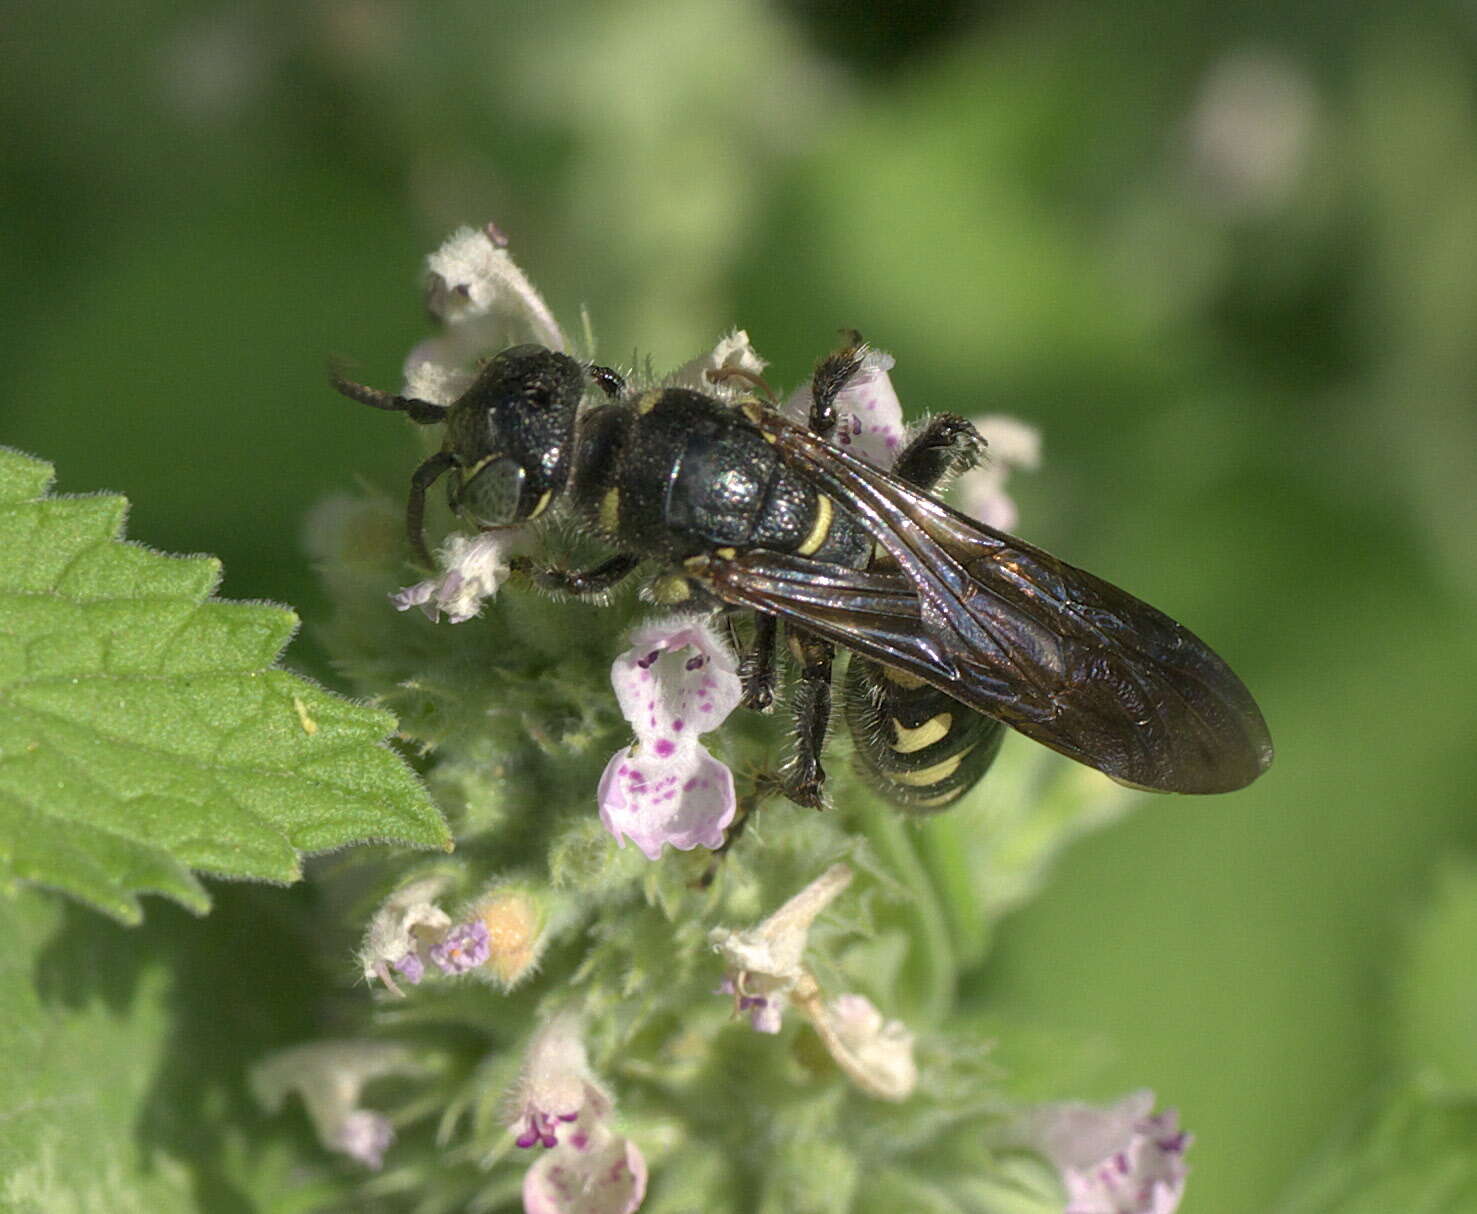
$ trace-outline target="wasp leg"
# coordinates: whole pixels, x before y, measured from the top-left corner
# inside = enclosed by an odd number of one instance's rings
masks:
[[[406,514],[407,535],[416,554],[427,569],[435,567],[425,543],[424,532],[424,517],[426,494],[428,487],[454,464],[454,457],[450,452],[441,451],[432,455],[420,464],[413,473]]]
[[[847,344],[822,359],[816,365],[811,384],[812,401],[809,418],[809,427],[822,437],[829,437],[837,423],[835,400],[860,367],[867,348],[860,334],[854,330],[842,330]]]
[[[831,684],[834,644],[806,632],[787,628],[787,643],[800,668],[800,675],[792,699],[796,740],[796,754],[784,774],[783,792],[795,803],[810,808],[822,808],[825,774],[820,758],[828,729],[831,707]]]
[[[510,568],[525,575],[543,590],[579,596],[588,596],[603,593],[616,585],[640,564],[641,557],[630,554],[618,554],[591,568],[580,571],[535,566],[528,557],[515,557],[510,562]]]
[[[604,366],[591,363],[588,369],[588,373],[608,398],[614,400],[620,398],[626,392],[626,382],[619,372]]]
[[[777,621],[772,615],[756,614],[753,644],[741,657],[738,671],[743,690],[742,706],[759,711],[766,711],[773,703],[776,678],[775,648]]]
[[[952,478],[972,468],[984,457],[985,441],[973,424],[958,415],[941,414],[930,418],[910,440],[896,459],[892,469],[895,476],[926,491],[935,491]]]

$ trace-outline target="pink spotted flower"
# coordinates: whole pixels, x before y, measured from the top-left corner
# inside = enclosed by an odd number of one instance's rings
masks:
[[[889,374],[896,362],[891,354],[863,345],[857,368],[834,400],[837,422],[831,437],[833,443],[881,468],[890,468],[899,454],[906,435],[901,406]],[[810,385],[806,384],[795,392],[786,403],[785,412],[798,421],[804,421],[808,416],[813,400]]]
[[[666,843],[680,850],[719,846],[736,809],[732,772],[700,743],[699,736],[717,728],[741,700],[735,656],[704,616],[678,616],[651,623],[633,631],[631,647],[613,663],[611,679],[623,714],[637,736],[634,744],[618,751],[608,763],[597,790],[602,823],[620,841],[631,840],[650,860],[658,859]]]
[[[612,1098],[591,1072],[576,1016],[561,1012],[548,1021],[531,1040],[517,1087],[510,1100],[506,1116],[517,1147],[536,1153],[522,1185],[525,1214],[632,1214],[643,1201],[648,1175],[643,1155],[633,1141],[617,1133],[611,1126]]]
[[[1047,1158],[1058,1170],[1069,1199],[1064,1214],[1173,1214],[1182,1199],[1187,1170],[1183,1158],[1192,1136],[1179,1129],[1174,1109],[1153,1116],[1154,1093],[1140,1089],[1106,1109],[1076,1102],[1045,1106],[1028,1115],[1016,1132],[1017,1140]]]

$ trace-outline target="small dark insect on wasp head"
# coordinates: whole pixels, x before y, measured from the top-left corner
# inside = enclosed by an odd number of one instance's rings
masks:
[[[521,345],[504,350],[485,362],[467,390],[450,407],[393,395],[333,375],[332,385],[345,396],[376,408],[403,412],[419,424],[445,423],[444,447],[417,467],[412,482],[406,518],[410,541],[424,563],[431,564],[423,533],[425,492],[443,473],[451,473],[449,498],[452,510],[485,529],[519,524],[539,516],[564,489],[569,475],[575,423],[587,376],[581,364],[567,355],[535,345]]]

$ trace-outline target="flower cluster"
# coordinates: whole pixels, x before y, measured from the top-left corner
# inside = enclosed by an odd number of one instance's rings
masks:
[[[527,1160],[521,1196],[526,1214],[633,1214],[646,1198],[647,1161],[640,1147],[618,1129],[612,1092],[593,1070],[585,1043],[586,1018],[610,1004],[611,991],[597,989],[601,963],[571,947],[574,885],[539,868],[539,878],[506,877],[468,899],[461,873],[439,862],[387,897],[370,918],[357,959],[362,973],[400,995],[405,985],[468,974],[507,991],[536,971],[549,936],[560,938],[548,968],[576,977],[537,1006],[547,1012],[523,1048],[519,1078],[494,1125],[490,1160],[506,1155]],[[666,849],[718,848],[736,817],[735,780],[713,735],[742,700],[738,660],[711,614],[669,613],[633,628],[609,678],[631,738],[608,761],[593,793],[600,821],[621,848],[629,841],[649,861],[660,862]],[[752,927],[712,927],[707,939],[722,961],[702,976],[732,1000],[734,1012],[761,1035],[798,1030],[808,1047],[817,1040],[857,1094],[889,1102],[938,1100],[915,1058],[915,1034],[860,993],[824,991],[808,958],[813,926],[854,882],[851,866],[835,863]],[[1186,1136],[1171,1111],[1154,1117],[1152,1095],[1138,1093],[1106,1111],[1065,1104],[1038,1110],[1013,1124],[1007,1146],[1030,1148],[1052,1163],[1068,1196],[1067,1214],[1172,1214],[1184,1189]],[[443,330],[413,350],[405,366],[405,395],[448,406],[467,388],[477,357],[524,340],[567,351],[571,346],[541,297],[510,258],[503,235],[492,227],[459,232],[431,258],[427,299]],[[378,1041],[336,1041],[282,1051],[255,1068],[252,1088],[270,1110],[299,1094],[324,1145],[377,1170],[395,1137],[390,1119],[363,1104],[364,1086],[375,1079],[419,1074],[422,1064],[407,1048]],[[434,621],[462,624],[476,617],[505,583],[526,533],[517,527],[446,536],[432,576],[391,596],[401,612],[416,606]],[[880,467],[890,469],[911,438],[890,373],[894,358],[857,342],[854,372],[836,396],[835,444]],[[994,528],[1009,529],[1017,517],[1005,484],[1011,468],[1035,468],[1041,445],[1036,431],[1008,417],[977,419],[990,453],[983,465],[963,472],[952,489],[959,507]],[[735,329],[709,351],[662,378],[647,376],[641,385],[685,386],[725,400],[756,394],[777,401],[746,332]],[[667,1170],[681,1154],[656,1118],[640,1122],[644,1144]],[[683,905],[662,870],[631,861],[645,873],[645,899]],[[784,411],[803,420],[813,404],[809,385],[785,400]],[[662,958],[631,963],[632,984],[661,972]],[[779,1042],[754,1042],[752,1052],[790,1057]],[[478,989],[457,991],[458,1016],[474,1004]],[[982,1152],[1000,1145],[982,1126],[977,1136]],[[424,999],[411,1010],[433,1014],[436,1000]],[[833,1070],[817,1048],[818,1074]],[[648,949],[655,937],[631,932]]]

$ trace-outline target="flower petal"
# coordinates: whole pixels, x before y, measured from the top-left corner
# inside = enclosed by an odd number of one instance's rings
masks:
[[[717,848],[736,810],[732,773],[698,741],[699,736],[717,727],[739,703],[742,693],[735,656],[704,616],[680,616],[654,622],[632,632],[632,646],[612,665],[612,682],[623,713],[637,737],[637,745],[619,750],[607,765],[596,794],[603,823],[619,840],[631,839],[650,859],[658,859],[665,843],[684,851],[699,846]]]
[[[522,1195],[526,1214],[632,1214],[644,1200],[648,1173],[643,1155],[630,1139],[613,1135],[589,1143],[583,1151],[571,1146],[560,1146],[542,1153],[525,1175]]]
[[[753,391],[753,378],[761,375],[767,364],[754,350],[746,331],[735,329],[720,340],[711,351],[684,364],[664,379],[664,386],[685,388],[724,398],[747,395]],[[708,372],[736,371],[740,374],[729,377],[710,378]]]
[[[835,398],[837,422],[830,441],[882,468],[890,468],[902,448],[905,431],[901,407],[889,374],[896,361],[889,353],[868,347],[864,351],[858,368]],[[814,396],[808,383],[792,395],[784,407],[787,414],[802,422],[808,418]]]
[[[482,532],[472,537],[460,534],[450,535],[436,557],[443,571],[436,577],[403,589],[390,597],[397,610],[404,611],[417,606],[435,622],[444,611],[450,623],[461,623],[477,616],[484,600],[494,597],[511,572],[507,557],[522,538],[513,528]]]
[[[1005,488],[1012,468],[1035,470],[1040,465],[1041,443],[1039,431],[1018,419],[1004,415],[985,415],[972,420],[986,442],[986,456],[981,463],[961,476],[954,486],[954,499],[962,512],[998,530],[1011,531],[1018,521],[1017,506]]]
[[[611,679],[623,714],[644,746],[660,758],[669,757],[686,742],[717,727],[740,702],[742,691],[734,655],[703,616],[662,620],[634,630],[630,648],[613,663]]]
[[[602,823],[620,842],[629,839],[650,859],[658,860],[666,843],[679,850],[720,846],[737,807],[732,772],[695,741],[661,760],[644,748],[638,758],[634,748],[617,752],[605,769],[597,793]]]
[[[360,1109],[350,1113],[338,1127],[336,1148],[375,1172],[382,1168],[384,1154],[395,1140],[394,1130],[387,1118],[373,1111]]]
[[[1017,1133],[1018,1140],[1048,1158],[1058,1169],[1069,1198],[1066,1214],[1173,1214],[1183,1195],[1186,1173],[1183,1155],[1192,1138],[1177,1127],[1177,1114],[1172,1110],[1150,1117],[1154,1096],[1146,1090],[1135,1092],[1107,1109],[1076,1103],[1047,1106],[1029,1116]]]

